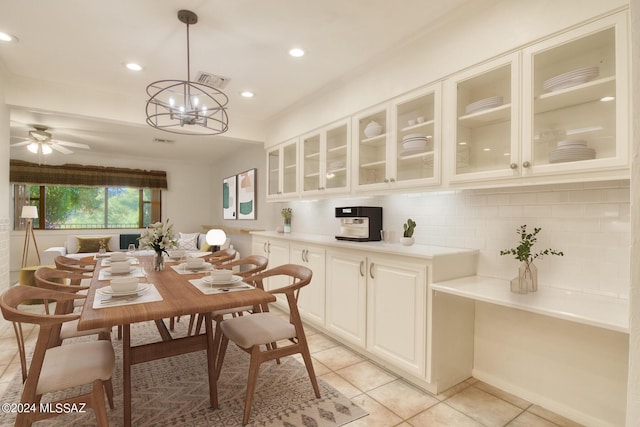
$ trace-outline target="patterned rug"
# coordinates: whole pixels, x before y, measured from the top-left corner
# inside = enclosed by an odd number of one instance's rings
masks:
[[[206,353],[202,351],[132,366],[132,425],[137,426],[241,426],[249,360],[249,355],[230,343],[218,384],[219,410],[210,409],[209,402]],[[364,411],[319,378],[321,398],[316,399],[304,365],[292,357],[282,358],[280,366],[273,362],[264,363],[260,370],[249,425],[274,427],[307,426],[327,427],[340,426],[366,415]],[[121,352],[121,341],[116,340],[114,335],[113,343],[116,353],[116,369],[113,376],[115,408],[108,411],[109,426],[121,426],[123,422]],[[95,426],[95,419],[92,409],[83,414],[70,414],[39,422],[34,426]],[[131,330],[132,341],[136,344],[157,341],[159,337],[155,325],[150,322],[132,325]],[[0,400],[2,402],[20,402],[21,380],[19,372]],[[13,425],[15,417],[10,414],[0,413],[0,425]],[[173,336],[183,336],[186,323],[184,317],[181,322],[177,322]],[[61,398],[63,394],[59,393],[43,401]]]

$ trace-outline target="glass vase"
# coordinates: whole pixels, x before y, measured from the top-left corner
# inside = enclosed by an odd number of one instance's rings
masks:
[[[163,252],[156,252],[154,258],[154,270],[157,271],[162,271],[164,268],[164,261]]]
[[[536,292],[538,288],[537,283],[537,267],[533,263],[534,262],[528,262],[523,262],[520,266],[518,272],[518,277],[514,278],[511,282],[511,291],[517,293],[525,294],[529,292]]]
[[[290,233],[291,231],[291,219],[289,218],[284,218],[284,225],[283,230],[284,228],[284,233]]]

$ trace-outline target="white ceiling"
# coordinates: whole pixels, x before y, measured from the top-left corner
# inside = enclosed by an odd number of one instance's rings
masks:
[[[228,141],[234,134],[234,118],[264,123],[290,106],[328,87],[349,72],[370,63],[427,28],[434,21],[471,0],[161,0],[120,0],[98,1],[74,0],[0,0],[0,30],[18,36],[17,44],[0,43],[0,57],[11,77],[35,82],[39,85],[66,85],[86,92],[89,103],[93,93],[107,94],[140,110],[142,119],[134,118],[126,123],[84,117],[83,106],[79,104],[71,114],[67,105],[63,114],[53,106],[44,111],[40,105],[22,106],[11,111],[11,143],[26,137],[31,124],[51,126],[54,139],[88,143],[94,153],[118,152],[136,156],[145,155],[152,149],[157,157],[201,159],[205,156],[222,156],[238,148],[239,141]],[[192,79],[199,70],[231,78],[224,91],[229,97],[230,132],[223,137],[185,137],[152,129],[145,124],[142,114],[145,108],[147,84],[158,79],[186,79],[186,26],[176,19],[179,9],[190,9],[198,14],[199,22],[190,27]],[[291,58],[287,51],[294,46],[303,47],[308,53],[302,58]],[[139,74],[127,70],[122,64],[133,61],[145,67]],[[151,144],[152,137],[176,140],[174,144]],[[243,99],[239,94],[245,88],[256,93],[254,99]],[[11,157],[24,157],[25,148],[11,148]],[[59,157],[58,163],[73,161],[73,155],[53,154]]]

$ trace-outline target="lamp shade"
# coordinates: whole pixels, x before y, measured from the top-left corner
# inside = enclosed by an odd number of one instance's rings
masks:
[[[223,245],[226,241],[226,235],[224,231],[220,229],[212,229],[207,232],[206,236],[206,240],[209,245],[215,246],[219,246]]]
[[[31,219],[38,218],[38,214],[37,207],[35,206],[30,206],[26,205],[28,206],[23,206],[21,214],[21,218],[29,218]]]

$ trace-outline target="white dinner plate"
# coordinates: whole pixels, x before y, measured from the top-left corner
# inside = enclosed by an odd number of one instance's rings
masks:
[[[107,286],[96,290],[96,293],[103,295],[114,296],[124,296],[136,294],[148,290],[151,286],[147,283],[139,283],[137,288],[129,291],[125,291],[117,292],[112,290],[111,286]]]
[[[211,263],[207,262],[205,262],[201,265],[196,267],[188,267],[186,262],[180,264],[179,267],[185,270],[195,271],[200,270],[206,269],[210,267],[211,267]]]
[[[111,267],[107,267],[102,270],[108,275],[114,275],[114,276],[130,274],[134,269],[134,267],[130,266],[129,267],[129,271],[122,272],[116,273],[112,272]]]
[[[231,279],[227,281],[223,280],[224,281],[216,280],[212,279],[211,276],[207,276],[202,279],[206,284],[214,286],[233,286],[241,283],[243,278],[240,276],[233,275]]]

